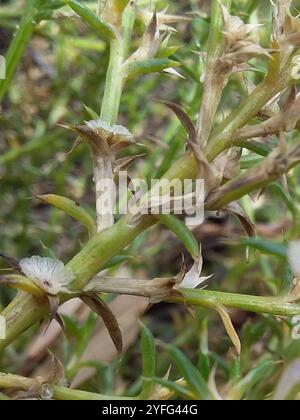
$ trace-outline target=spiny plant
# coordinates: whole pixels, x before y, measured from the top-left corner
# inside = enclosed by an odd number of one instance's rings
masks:
[[[166,302],[196,308],[197,325],[201,327],[201,350],[197,367],[174,345],[159,344],[179,371],[181,379],[156,377],[155,342],[149,329],[142,326],[141,349],[143,360],[143,376],[135,396],[114,396],[70,389],[66,385],[65,370],[57,358],[53,356],[51,376],[32,379],[8,373],[0,374],[0,389],[23,392],[17,396],[62,399],[162,399],[177,396],[189,399],[224,399],[265,398],[274,392],[269,379],[275,377],[279,362],[285,353],[277,341],[272,343],[273,357],[262,358],[253,370],[248,363],[252,345],[262,337],[267,328],[275,330],[272,315],[284,320],[282,329],[276,333],[282,338],[286,333],[284,325],[290,330],[292,317],[300,316],[299,295],[299,222],[295,173],[300,160],[300,148],[297,143],[300,105],[297,85],[299,78],[300,24],[290,0],[272,2],[267,10],[268,23],[259,24],[259,1],[212,0],[210,16],[204,16],[195,4],[190,14],[171,14],[163,8],[161,2],[114,0],[84,3],[76,0],[29,0],[26,4],[20,23],[6,55],[6,79],[0,82],[0,101],[12,89],[15,72],[35,31],[51,38],[48,23],[69,17],[88,26],[95,36],[103,40],[94,48],[98,51],[109,44],[109,55],[100,113],[93,105],[85,102],[82,113],[89,116],[89,121],[83,122],[84,116],[63,123],[58,119],[62,128],[70,130],[75,140],[74,153],[81,151],[82,144],[91,148],[96,200],[95,219],[85,207],[62,195],[37,194],[37,198],[71,216],[87,229],[86,240],[67,264],[53,257],[23,255],[20,260],[2,251],[1,256],[10,267],[1,277],[1,285],[18,289],[18,294],[0,313],[6,321],[6,338],[0,341],[1,352],[30,327],[49,316],[67,328],[76,330],[71,319],[62,320],[57,310],[61,304],[78,297],[103,319],[118,352],[122,357],[123,343],[121,329],[107,302],[107,295],[122,294],[147,297],[151,303]],[[110,216],[103,216],[102,207],[106,198],[98,186],[103,178],[113,180],[118,172],[142,156],[143,144],[132,131],[118,123],[122,100],[140,77],[162,72],[176,79],[176,87],[181,85],[183,77],[196,86],[190,103],[176,103],[165,100],[157,106],[171,109],[178,119],[174,124],[175,130],[184,130],[187,142],[171,144],[156,176],[161,179],[141,201],[152,195],[164,197],[166,180],[205,179],[205,212],[229,212],[239,219],[249,238],[243,241],[249,252],[252,248],[278,257],[285,267],[282,281],[271,287],[273,296],[257,296],[196,288],[209,279],[202,274],[204,248],[182,220],[173,215],[130,213],[116,221],[113,215],[112,198],[107,198],[111,208]],[[108,277],[102,271],[127,260],[124,250],[148,229],[160,223],[178,237],[190,255],[193,263],[188,271],[184,263],[178,275],[146,279]],[[257,191],[262,198],[270,186],[286,204],[292,216],[284,245],[270,243],[256,236],[256,227],[250,216],[251,206],[247,197]],[[204,346],[209,332],[206,315],[212,309],[221,318],[232,344],[234,353],[231,364],[221,368],[222,374],[213,366],[222,363],[216,355],[212,356]],[[176,26],[193,26],[200,37],[199,27],[206,29],[195,47],[181,54],[171,40]],[[58,137],[43,131],[19,151],[8,152],[0,158],[2,166],[44,146],[46,140],[54,148]],[[261,314],[257,326],[245,325],[241,341],[234,326],[229,308]],[[290,383],[288,390],[283,378],[275,392],[274,397],[285,398],[297,395],[297,383]],[[91,337],[82,331],[76,332],[84,343]],[[147,178],[151,177],[153,162],[149,156],[148,169]],[[68,41],[82,45],[85,41],[74,37]],[[256,394],[252,388],[264,380]],[[9,15],[10,7],[4,7],[3,14]],[[289,340],[287,354],[294,343]],[[241,96],[237,105],[234,94]],[[197,63],[195,71],[190,61]],[[5,112],[1,117],[5,125]],[[91,331],[95,322],[91,319]]]

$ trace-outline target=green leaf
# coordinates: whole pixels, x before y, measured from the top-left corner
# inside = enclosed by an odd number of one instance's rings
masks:
[[[277,244],[273,242],[271,242],[262,238],[248,238],[250,239],[243,240],[242,243],[244,245],[254,249],[268,255],[271,255],[282,258],[286,258],[287,254],[287,251],[285,246],[280,244]]]
[[[108,263],[103,266],[103,270],[105,270],[119,265],[123,263],[128,261],[129,260],[133,259],[134,258],[130,255],[125,254],[121,254],[112,258]]]
[[[235,356],[234,355],[232,364],[230,367],[230,380],[234,383],[241,379],[241,361],[240,357]]]
[[[255,156],[249,155],[251,156],[243,156],[240,161],[240,167],[242,170],[247,169],[249,169],[259,164],[263,161],[263,158]]]
[[[237,146],[244,148],[253,152],[257,154],[258,155],[265,157],[269,155],[271,152],[271,150],[269,146],[265,144],[259,143],[258,141],[250,140],[241,140],[237,142]]]
[[[228,399],[231,400],[239,400],[258,383],[263,379],[266,380],[266,378],[273,374],[276,369],[276,364],[273,360],[268,360],[261,363],[247,374],[246,376],[235,385],[233,386],[229,392]]]
[[[209,356],[207,354],[203,353],[200,352],[198,356],[198,368],[201,374],[206,381],[207,379],[208,381],[211,368],[211,365]]]
[[[124,67],[124,74],[127,79],[132,79],[142,75],[144,75],[157,72],[161,72],[171,67],[178,67],[179,63],[175,61],[167,59],[162,59],[156,58],[158,59],[150,59],[132,62],[127,63]]]
[[[180,47],[178,46],[166,46],[159,49],[157,56],[156,54],[156,58],[168,58],[177,52]]]
[[[101,36],[108,40],[112,40],[117,38],[117,34],[115,29],[112,25],[96,15],[91,9],[76,0],[66,0],[66,2],[72,9],[75,12],[84,20],[84,22],[97,32]]]
[[[172,141],[160,166],[157,171],[156,176],[155,174],[156,179],[160,179],[170,168],[172,164],[176,158],[179,151],[184,148],[185,142],[181,136],[176,136],[173,141]],[[179,131],[181,127],[179,127],[178,131]]]
[[[185,223],[180,220],[176,217],[172,215],[167,215],[160,214],[155,217],[162,223],[170,229],[183,244],[195,261],[199,258],[200,250],[199,244],[192,231],[189,230]]]
[[[249,320],[244,324],[243,331],[242,335],[243,349],[241,360],[242,370],[246,370],[251,362],[250,360],[252,352],[252,348],[255,343],[260,341],[263,336],[266,332],[268,327],[268,318],[264,318],[258,322],[254,324]]]
[[[186,399],[190,399],[193,398],[193,394],[191,394],[191,392],[181,385],[175,382],[166,379],[153,377],[155,378],[150,379],[152,383],[157,384],[163,387],[164,388],[169,389],[173,393],[181,397]]]
[[[37,151],[44,148],[50,144],[54,145],[54,142],[58,139],[57,134],[51,134],[47,135],[43,134],[42,136],[39,136],[30,140],[23,146],[16,148],[11,149],[0,157],[0,165],[8,164],[18,159],[21,159],[23,156],[33,154]],[[1,81],[0,83],[0,91],[1,89]]]
[[[211,365],[209,353],[208,334],[208,318],[203,318],[203,313],[197,307],[196,311],[197,323],[199,323],[198,332],[199,330],[199,339],[198,362],[198,369],[205,380],[208,381],[210,374],[211,369]]]
[[[35,24],[36,7],[37,7],[38,0],[28,0],[26,6],[24,4],[23,16],[17,31],[14,36],[8,51],[5,58],[6,60],[6,76],[4,80],[0,80],[0,101],[1,103],[7,90],[11,83],[16,70],[18,65],[29,42],[32,36]]]
[[[54,11],[65,6],[65,1],[63,0],[37,0],[36,9],[37,7],[38,12],[35,17],[36,22],[39,22],[43,20],[49,20],[52,18],[53,14]]]
[[[288,191],[286,191],[282,185],[278,183],[274,183],[269,186],[269,187],[279,198],[283,199],[284,202],[291,213],[293,217],[297,217],[298,213],[298,209],[295,203],[295,202]]]
[[[67,335],[69,334],[77,339],[80,339],[81,335],[81,327],[76,320],[71,317],[67,315],[62,315],[62,316],[64,323],[66,336]]]
[[[78,221],[87,228],[88,232],[92,235],[96,232],[96,226],[94,221],[87,211],[75,202],[65,197],[60,196],[51,194],[47,195],[38,196],[36,197],[47,203],[52,205],[57,208],[61,210],[73,218]]]
[[[92,311],[87,320],[84,324],[80,329],[80,338],[77,343],[75,352],[76,352],[77,357],[80,358],[88,345],[94,331],[96,325],[97,319],[97,315],[93,312]]]
[[[282,275],[280,276],[279,283],[278,292],[283,296],[285,296],[290,293],[294,286],[294,275],[291,269],[288,261],[286,261],[286,262],[283,266]]]
[[[151,397],[154,387],[152,381],[149,379],[155,376],[155,372],[156,360],[155,362],[156,352],[155,345],[153,336],[150,330],[146,326],[142,325],[141,348],[142,355],[143,361],[143,387],[142,391],[140,395],[140,399],[147,399]]]
[[[90,117],[95,120],[99,120],[100,116],[93,110],[87,106],[85,104],[84,106],[83,104],[84,108]]]
[[[83,38],[79,36],[64,36],[62,39],[65,44],[71,47],[88,51],[104,52],[106,48],[106,44],[105,41],[98,39],[100,38],[89,37],[85,37]],[[99,115],[98,118],[99,120]]]
[[[203,400],[214,400],[214,397],[211,392],[206,382],[200,373],[187,357],[183,354],[180,350],[173,346],[167,345],[165,348],[175,363],[180,374],[186,381],[190,387],[191,391],[195,394],[195,396]]]
[[[53,10],[63,7],[65,5],[65,1],[63,0],[48,0],[46,4],[46,8],[53,9]]]

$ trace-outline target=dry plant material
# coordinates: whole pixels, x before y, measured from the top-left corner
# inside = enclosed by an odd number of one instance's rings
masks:
[[[85,294],[80,297],[89,307],[101,317],[104,323],[107,328],[111,338],[117,350],[119,355],[121,355],[123,348],[123,340],[121,331],[118,322],[116,318],[110,309],[109,306],[104,303],[100,298],[90,294]]]

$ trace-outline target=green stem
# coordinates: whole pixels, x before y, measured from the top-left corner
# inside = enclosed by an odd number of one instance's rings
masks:
[[[135,18],[135,14],[131,8],[127,8],[124,12],[120,38],[111,41],[110,46],[110,57],[106,80],[104,94],[102,102],[100,118],[112,125],[117,123],[119,110],[124,83],[123,65],[129,49]]]
[[[6,319],[6,340],[0,340],[0,351],[8,345],[17,337],[31,326],[46,316],[49,311],[49,306],[47,302],[38,300],[31,295],[23,293],[19,293],[6,308],[2,311],[1,315]]]
[[[127,8],[124,12],[122,22],[121,33],[118,38],[111,41],[110,46],[110,57],[102,103],[100,118],[111,125],[117,124],[119,110],[125,78],[124,79],[123,65],[128,53],[130,43],[135,19],[135,14],[131,8]],[[110,179],[113,183],[113,171],[111,158],[106,156],[94,155],[94,178],[96,185],[97,228],[98,233],[114,225],[114,218],[113,214],[114,208],[114,202],[113,197],[110,197],[110,208],[106,215],[102,214],[102,204],[105,199],[107,193],[111,195],[111,191],[103,190],[103,186],[102,181]],[[98,14],[101,9],[102,2],[98,2]],[[101,208],[97,208],[100,204]]]
[[[155,223],[154,219],[150,217],[143,218],[139,224],[131,225],[129,216],[122,219],[111,228],[106,230],[99,234],[94,236],[86,245],[81,252],[79,252],[67,266],[72,269],[76,277],[76,280],[73,285],[73,290],[81,290],[93,276],[97,274],[102,267],[114,256],[116,255],[132,242],[139,234]]]
[[[94,393],[73,389],[71,389],[59,386],[53,386],[53,400],[69,400],[73,401],[78,400],[97,401],[130,400],[134,400],[135,398],[115,396],[110,396]]]
[[[0,389],[11,389],[26,390],[32,386],[34,382],[34,380],[30,378],[27,378],[16,375],[1,373],[0,374]]]
[[[182,303],[186,302],[187,305],[203,306],[212,308],[218,305],[222,305],[228,308],[237,309],[263,314],[267,314],[285,317],[291,317],[300,315],[300,305],[295,303],[287,303],[279,299],[280,298],[254,296],[220,292],[204,290],[186,290],[182,290],[184,297],[180,296],[171,297],[167,300],[172,303]]]
[[[17,67],[30,40],[34,29],[35,23],[34,21],[35,9],[38,0],[29,0],[24,10],[23,17],[21,21],[19,29],[15,35],[10,47],[6,56],[6,78],[0,81],[0,102],[2,102],[3,98],[6,93],[15,73]]]
[[[99,394],[73,389],[66,388],[61,386],[54,385],[54,386],[49,385],[53,393],[53,399],[58,400],[95,400],[102,401],[111,400],[129,400],[134,398],[111,396]],[[27,391],[28,390],[39,384],[42,386],[43,380],[39,378],[33,379],[20,376],[16,375],[0,373],[0,389],[7,390]]]
[[[107,75],[104,94],[102,103],[101,112],[100,116],[101,120],[108,122],[111,125],[116,124],[118,117],[119,109],[121,98],[123,86],[123,77],[122,70],[123,58],[122,43],[118,40],[113,40],[110,45],[110,60]]]
[[[166,285],[154,280],[147,280],[127,278],[104,278],[98,277],[92,282],[89,291],[99,294],[103,293],[114,294],[121,294],[146,297],[154,300],[159,299],[172,303],[177,303],[214,308],[218,305],[224,305],[225,307],[243,310],[252,312],[291,317],[300,314],[300,304],[296,303],[288,303],[284,296],[270,297],[252,296],[240,294],[196,289],[180,289],[180,293],[174,292],[171,289],[167,290]]]

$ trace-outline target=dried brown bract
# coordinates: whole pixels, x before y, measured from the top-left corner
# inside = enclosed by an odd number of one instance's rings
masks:
[[[254,57],[263,55],[271,58],[270,50],[260,46],[253,35],[254,30],[262,25],[245,24],[238,16],[232,16],[222,4],[222,9],[224,24],[225,50],[224,55],[220,60],[220,64],[230,71],[234,68],[244,64]]]

